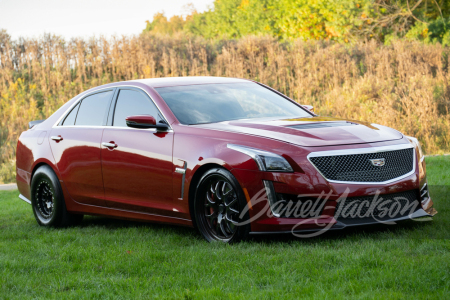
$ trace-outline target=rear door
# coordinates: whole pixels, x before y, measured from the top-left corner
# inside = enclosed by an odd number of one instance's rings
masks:
[[[164,120],[163,116],[148,95],[139,89],[127,88],[119,88],[115,107],[111,111],[112,118],[110,126],[104,130],[102,141],[102,161],[103,179],[105,191],[105,198],[107,205],[113,208],[136,211],[168,216],[176,216],[177,214],[174,210],[172,200],[172,177],[173,171],[172,156],[173,134],[171,130],[167,132],[158,132],[154,129],[139,129],[127,127],[125,120],[127,116],[138,115],[151,115],[159,122]]]
[[[63,118],[59,124],[52,129],[50,142],[52,151],[63,182],[67,188],[71,196],[76,202],[93,205],[105,206],[104,195],[104,191],[102,178],[100,145],[104,127],[106,124],[107,116],[114,92],[114,89],[110,89],[88,95],[75,105],[71,111]]]

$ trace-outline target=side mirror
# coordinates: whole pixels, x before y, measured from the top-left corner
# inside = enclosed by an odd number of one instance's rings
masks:
[[[311,112],[314,113],[314,107],[310,105],[301,105],[302,107]]]
[[[126,118],[126,123],[128,127],[144,129],[152,128],[156,128],[159,131],[167,131],[169,128],[168,124],[160,122],[161,123],[156,123],[156,119],[153,116],[149,115],[137,115],[133,116],[130,116]]]

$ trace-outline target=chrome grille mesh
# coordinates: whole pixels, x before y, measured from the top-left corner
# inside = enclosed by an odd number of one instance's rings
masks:
[[[308,158],[313,164],[328,180],[354,182],[382,182],[394,179],[413,171],[414,153],[413,148],[404,149],[372,153],[353,154],[345,155],[321,156]],[[380,167],[372,165],[370,159],[380,159],[385,158],[385,165]]]

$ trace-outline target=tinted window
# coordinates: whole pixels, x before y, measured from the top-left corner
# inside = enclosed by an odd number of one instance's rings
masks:
[[[276,93],[256,83],[236,83],[232,84],[209,84],[185,86],[165,87],[156,89],[168,105],[180,122],[184,124],[194,124],[218,122],[232,120],[254,118],[274,117],[279,118],[311,117],[311,115],[297,105],[288,100]]]
[[[75,121],[77,114],[79,106],[79,104],[78,103],[66,117],[62,124],[64,126],[70,126],[75,124]]]
[[[137,115],[149,115],[153,116],[158,123],[161,119],[159,111],[149,97],[142,93],[138,91],[130,90],[120,90],[115,110],[114,117],[113,126],[127,127],[125,119],[130,116]]]
[[[103,125],[103,121],[108,105],[114,91],[104,92],[95,94],[87,97],[83,99],[77,115],[75,124],[80,125],[99,126]]]

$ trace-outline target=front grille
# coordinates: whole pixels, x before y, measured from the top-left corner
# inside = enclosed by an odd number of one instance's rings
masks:
[[[376,200],[374,195],[370,196],[354,197],[339,201],[336,206],[335,217],[338,219],[348,219],[369,218],[392,219],[407,216],[419,208],[418,195],[417,189],[403,192],[391,194],[379,195]]]
[[[406,148],[408,149],[395,150],[382,152],[357,154],[326,156],[310,157],[310,160],[313,164],[323,175],[327,180],[342,181],[365,182],[382,182],[394,179],[413,171],[414,153],[413,148]],[[380,159],[385,158],[385,164],[382,166],[375,166],[371,163],[370,159]]]

